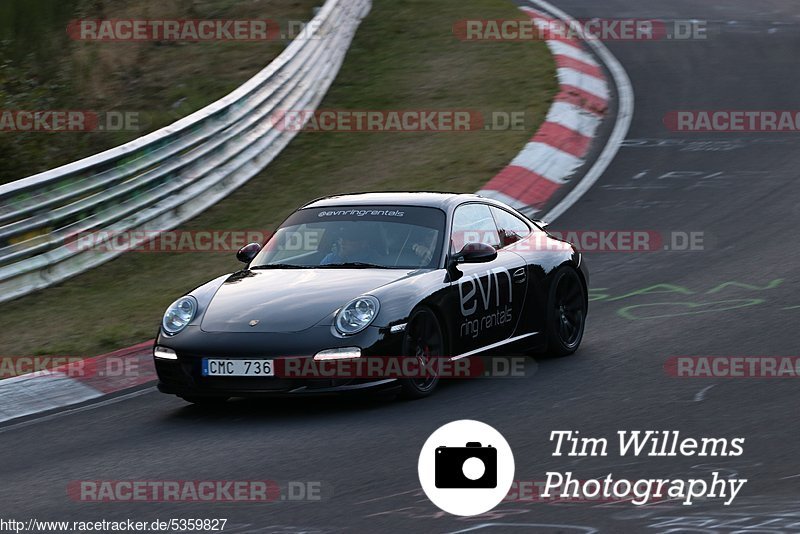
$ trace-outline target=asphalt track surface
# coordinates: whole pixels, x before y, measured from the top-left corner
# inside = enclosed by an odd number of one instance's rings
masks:
[[[800,46],[800,9],[795,1],[556,0],[555,4],[575,17],[702,19],[720,22],[705,41],[612,42],[607,45],[629,73],[636,95],[635,115],[626,144],[594,187],[556,222],[554,229],[613,229],[705,232],[705,250],[594,254],[589,256],[594,293],[610,295],[592,303],[583,347],[573,358],[530,361],[528,378],[461,381],[442,387],[433,398],[416,402],[352,399],[237,402],[223,411],[206,412],[149,389],[127,399],[0,431],[0,450],[4,450],[0,504],[4,517],[74,520],[227,517],[227,532],[525,532],[736,532],[784,532],[800,530],[800,464],[798,459],[797,380],[787,379],[683,379],[668,376],[662,368],[667,357],[679,355],[796,355],[800,308],[797,222],[800,217],[800,154],[796,134],[681,134],[668,131],[661,120],[668,111],[684,109],[797,109],[800,72],[795,67]],[[571,471],[581,480],[613,473],[616,478],[705,476],[714,469],[749,480],[732,507],[713,499],[688,508],[675,503],[635,508],[628,503],[503,503],[488,517],[465,519],[442,514],[420,493],[416,470],[418,452],[429,434],[444,423],[463,417],[485,421],[504,433],[515,454],[517,480],[543,480],[546,470]],[[68,482],[87,479],[321,481],[324,489],[322,501],[262,504],[138,503],[79,503],[67,497]],[[550,430],[578,430],[585,436],[613,438],[617,430],[678,430],[686,437],[745,437],[744,454],[737,458],[558,458],[551,456]],[[673,284],[685,290],[616,298],[658,284]]]

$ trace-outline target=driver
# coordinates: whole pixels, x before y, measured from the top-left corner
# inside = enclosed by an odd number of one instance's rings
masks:
[[[411,247],[411,249],[419,259],[419,265],[421,266],[428,265],[432,258],[436,241],[437,240],[438,232],[432,229],[425,229],[421,235],[418,235]]]
[[[350,263],[378,263],[377,255],[370,246],[369,241],[363,230],[359,230],[355,225],[348,225],[341,230],[339,240],[335,242],[332,251],[321,260],[320,265],[326,265]]]

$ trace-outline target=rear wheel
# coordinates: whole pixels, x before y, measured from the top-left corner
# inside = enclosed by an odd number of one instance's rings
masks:
[[[548,353],[557,356],[565,356],[574,353],[578,348],[583,337],[587,307],[587,303],[584,286],[577,272],[572,267],[563,267],[556,272],[550,292],[548,311]]]
[[[424,308],[420,308],[413,312],[406,326],[403,344],[403,357],[416,357],[422,369],[430,360],[444,357],[444,338],[441,327],[437,318],[431,310]],[[429,396],[438,384],[440,378],[436,375],[427,374],[417,378],[405,378],[400,380],[403,398],[416,399]]]

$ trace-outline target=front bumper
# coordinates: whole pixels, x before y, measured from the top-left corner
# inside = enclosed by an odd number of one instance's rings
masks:
[[[402,348],[402,333],[390,334],[388,330],[370,326],[363,332],[347,338],[338,338],[331,335],[330,326],[313,328],[299,333],[207,333],[193,326],[173,337],[159,335],[156,344],[173,349],[177,355],[177,359],[154,358],[156,371],[159,379],[158,388],[162,392],[185,397],[250,397],[321,394],[356,392],[368,389],[391,389],[399,386],[396,379],[344,377],[297,378],[277,375],[272,377],[238,377],[202,376],[202,358],[259,359],[272,359],[277,369],[283,368],[287,360],[310,360],[319,350],[355,346],[362,348],[362,356],[399,356]]]

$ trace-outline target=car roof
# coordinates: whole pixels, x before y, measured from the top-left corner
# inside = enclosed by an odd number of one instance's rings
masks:
[[[434,207],[445,210],[469,200],[477,200],[486,201],[487,199],[474,194],[467,194],[436,192],[367,192],[363,193],[344,194],[320,198],[306,204],[303,208],[373,205],[396,205]]]

